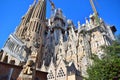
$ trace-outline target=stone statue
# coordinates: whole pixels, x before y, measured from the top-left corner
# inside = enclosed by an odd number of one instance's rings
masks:
[[[32,73],[32,68],[34,64],[33,60],[28,60],[26,64],[26,65],[23,66],[23,73],[26,74],[31,75]]]

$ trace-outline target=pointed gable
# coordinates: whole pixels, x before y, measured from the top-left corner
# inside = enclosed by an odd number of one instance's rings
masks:
[[[47,76],[48,80],[50,79],[54,79],[55,78],[55,74],[56,70],[55,72],[56,68],[53,62],[53,58],[51,58],[51,61],[47,71],[48,71],[48,75]]]
[[[66,64],[65,60],[61,59],[60,59],[57,65],[57,69],[56,74],[58,80],[64,79],[65,80],[68,78],[66,76],[67,74],[66,70],[67,72]]]

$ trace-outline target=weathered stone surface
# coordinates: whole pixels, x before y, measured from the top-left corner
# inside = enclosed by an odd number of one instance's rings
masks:
[[[15,78],[12,76],[15,80],[32,80],[33,77],[36,77],[33,79],[40,80],[47,80],[45,79],[52,80],[82,80],[81,76],[85,76],[87,75],[86,70],[89,65],[91,65],[92,61],[90,59],[91,55],[94,54],[98,55],[100,58],[103,53],[104,55],[102,48],[101,50],[100,46],[105,45],[109,46],[115,38],[109,26],[106,25],[100,17],[99,24],[99,26],[96,22],[95,15],[90,15],[90,19],[86,19],[86,23],[81,25],[79,21],[78,23],[78,28],[76,28],[77,26],[75,26],[72,20],[67,20],[65,16],[63,14],[62,10],[58,8],[56,9],[52,2],[51,1],[52,7],[52,14],[50,18],[46,20],[46,0],[38,0],[36,3],[36,0],[35,0],[28,10],[28,12],[23,16],[20,24],[16,31],[12,34],[9,37],[5,44],[2,51],[0,51],[0,61],[13,64],[17,66],[22,66],[20,67],[24,68],[16,71],[14,71],[19,73],[19,75],[15,76]],[[48,72],[47,76],[41,73],[39,73],[39,70],[43,71]],[[12,71],[10,67],[8,68],[10,68],[9,72],[12,73]],[[5,69],[6,74],[8,69]],[[5,77],[7,77],[8,78],[9,77],[5,75]]]

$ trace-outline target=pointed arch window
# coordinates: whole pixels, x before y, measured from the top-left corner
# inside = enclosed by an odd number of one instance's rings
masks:
[[[41,29],[41,24],[38,24],[38,28],[37,33],[39,33]]]
[[[37,21],[35,31],[36,33],[38,30],[39,23]]]
[[[34,31],[36,23],[36,22],[37,21],[33,22],[32,31]]]

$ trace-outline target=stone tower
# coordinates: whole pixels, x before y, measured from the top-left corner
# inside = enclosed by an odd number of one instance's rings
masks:
[[[22,66],[26,64],[26,62],[29,63],[29,62],[33,62],[35,68],[36,66],[36,68],[40,67],[41,63],[41,58],[43,54],[41,53],[39,52],[41,52],[41,48],[43,44],[43,34],[46,24],[46,0],[37,0],[39,1],[34,0],[33,4],[30,6],[27,12],[22,18],[21,22],[19,26],[13,34],[10,34],[10,35],[3,48],[3,52],[4,51],[2,55],[1,60],[2,62],[9,63],[14,62],[15,65],[20,65]]]
[[[63,14],[61,9],[55,9],[54,8],[53,13],[50,18],[49,20],[48,18],[48,26],[46,30],[47,34],[46,32],[46,38],[44,35],[45,39],[44,41],[46,41],[45,46],[45,48],[43,49],[45,49],[43,58],[45,59],[45,63],[46,65],[50,64],[50,61],[53,56],[53,59],[56,63],[56,58],[59,57],[57,56],[61,54],[58,54],[58,48],[59,46],[58,45],[62,42],[68,39],[67,38],[65,35],[67,34],[65,34],[66,26],[66,20],[64,15]]]

